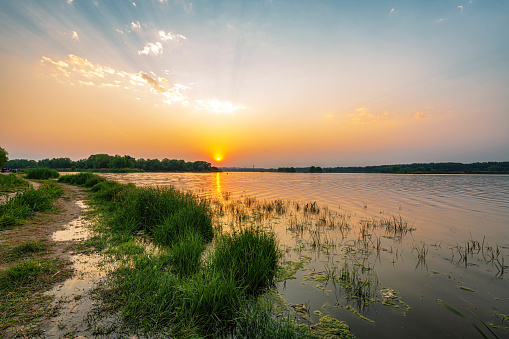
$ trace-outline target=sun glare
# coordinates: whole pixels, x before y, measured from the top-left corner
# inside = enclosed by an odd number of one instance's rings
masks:
[[[220,157],[216,157],[215,160],[219,162],[220,161],[223,159]]]

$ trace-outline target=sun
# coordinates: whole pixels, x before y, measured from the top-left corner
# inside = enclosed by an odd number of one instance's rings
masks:
[[[222,159],[221,157],[216,157],[215,160],[219,162],[223,160]]]

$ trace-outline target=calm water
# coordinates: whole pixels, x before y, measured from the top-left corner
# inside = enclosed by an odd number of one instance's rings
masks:
[[[109,178],[138,185],[159,186],[171,185],[222,201],[233,201],[238,197],[248,196],[263,200],[282,199],[286,201],[315,202],[348,217],[350,227],[346,231],[331,227],[318,228],[316,220],[300,220],[306,231],[296,233],[284,218],[275,218],[271,224],[287,251],[286,261],[303,264],[294,277],[279,284],[278,289],[288,303],[303,304],[309,311],[309,318],[303,317],[301,321],[311,324],[319,321],[315,309],[347,322],[358,338],[376,337],[427,338],[433,336],[459,338],[475,338],[481,336],[474,326],[478,326],[488,337],[509,337],[508,322],[500,314],[509,315],[509,176],[453,175],[329,174],[257,173],[218,173],[196,174],[143,173],[139,174],[104,174]],[[332,276],[344,267],[363,268],[359,273],[362,280],[371,283],[370,303],[362,303],[335,279],[324,280],[327,271]],[[379,220],[393,216],[401,217],[412,230],[401,234],[391,234],[375,228],[360,236],[360,225],[367,220]],[[464,319],[443,306],[443,302],[463,314]],[[321,236],[321,243],[316,247],[316,232]],[[418,258],[423,248],[427,251],[424,257]],[[385,299],[394,301],[388,305],[381,303]],[[473,250],[465,254],[465,249],[472,246]]]

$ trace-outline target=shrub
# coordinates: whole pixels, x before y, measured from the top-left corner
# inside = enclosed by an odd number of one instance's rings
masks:
[[[58,171],[46,168],[39,168],[28,171],[26,175],[26,178],[31,179],[35,179],[46,180],[54,178],[58,178],[60,175]]]

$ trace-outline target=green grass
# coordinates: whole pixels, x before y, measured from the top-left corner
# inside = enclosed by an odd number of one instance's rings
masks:
[[[59,177],[60,175],[58,171],[46,168],[35,168],[37,169],[30,170],[27,172],[26,177],[28,179],[37,179],[42,180],[55,179]]]
[[[294,322],[281,323],[274,320],[269,311],[262,311],[256,304],[257,297],[273,285],[281,256],[278,243],[274,234],[255,227],[241,229],[229,234],[215,235],[212,223],[212,212],[208,202],[174,188],[146,187],[136,187],[99,179],[88,173],[60,177],[61,182],[90,187],[92,202],[100,211],[99,234],[94,237],[93,246],[108,246],[107,252],[117,261],[118,266],[94,293],[102,301],[96,317],[114,315],[120,319],[122,326],[151,336],[157,333],[177,337],[222,337],[236,333],[242,336],[253,328],[258,327],[259,337],[295,338],[299,332]],[[148,239],[150,246],[142,246]],[[142,242],[134,241],[141,236]]]
[[[28,186],[28,182],[20,178],[16,175],[12,173],[8,175],[1,175],[0,173],[0,192],[12,192],[21,189],[25,188]]]
[[[22,325],[27,326],[33,321],[43,316],[47,316],[55,313],[50,304],[51,297],[36,293],[46,289],[55,283],[69,276],[70,272],[65,268],[65,264],[62,260],[48,259],[31,259],[10,265],[6,270],[0,271],[0,304],[2,305],[0,315],[0,336],[4,335],[6,329],[12,326]]]
[[[18,260],[22,258],[28,257],[36,253],[46,252],[50,246],[44,239],[40,241],[28,241],[20,245],[15,247],[10,250],[0,254],[0,259],[6,262],[10,262],[13,261]]]
[[[45,212],[51,210],[53,207],[53,200],[63,194],[64,189],[54,182],[46,182],[37,190],[31,187],[19,192],[13,197],[9,198],[5,203],[0,205],[0,230],[19,225],[23,223],[37,212]]]
[[[244,289],[247,294],[256,294],[271,286],[274,282],[275,276],[281,256],[278,246],[277,240],[274,234],[255,227],[247,227],[234,232],[221,235],[216,240],[213,254],[211,256],[211,266],[225,277],[230,276],[240,288]]]

